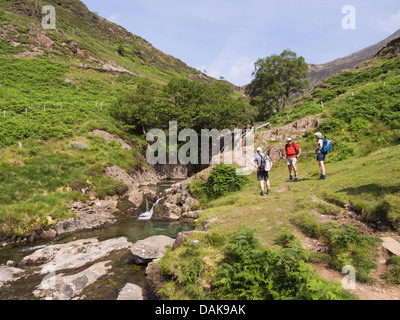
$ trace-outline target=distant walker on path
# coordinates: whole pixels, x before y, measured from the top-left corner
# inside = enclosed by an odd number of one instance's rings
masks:
[[[255,165],[257,169],[257,178],[260,183],[261,191],[261,196],[265,196],[265,190],[264,181],[266,181],[267,187],[267,194],[269,195],[271,192],[271,187],[270,183],[269,174],[271,170],[273,165],[272,161],[269,156],[264,154],[262,148],[257,148],[257,154],[254,159]]]

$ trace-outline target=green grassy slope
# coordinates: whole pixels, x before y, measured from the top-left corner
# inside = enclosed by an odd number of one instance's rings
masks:
[[[373,236],[364,233],[366,228],[358,221],[345,219],[345,204],[362,205],[377,213],[382,224],[388,216],[394,221],[400,222],[400,163],[396,160],[400,151],[400,145],[374,152],[365,157],[356,157],[327,165],[328,181],[318,181],[319,171],[317,161],[313,157],[300,159],[299,166],[300,179],[298,183],[287,182],[288,174],[286,163],[280,162],[275,166],[271,175],[272,195],[262,198],[259,194],[259,185],[254,174],[250,177],[251,181],[243,190],[207,204],[198,224],[207,221],[207,232],[203,234],[195,233],[190,239],[200,241],[198,245],[191,244],[175,250],[171,250],[161,264],[161,276],[159,292],[163,297],[171,299],[210,299],[218,297],[213,285],[230,238],[244,226],[255,231],[255,235],[262,245],[270,250],[279,250],[275,242],[288,234],[293,234],[307,243],[313,238],[329,249],[329,253],[310,253],[306,263],[327,265],[340,272],[345,265],[355,266],[357,274],[357,281],[369,283],[380,281],[373,270],[377,268],[380,240],[375,236],[384,235],[384,231],[378,232]],[[200,268],[188,279],[187,266],[195,264]]]

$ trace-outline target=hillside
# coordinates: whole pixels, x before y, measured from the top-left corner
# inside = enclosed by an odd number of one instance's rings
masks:
[[[92,69],[104,72],[150,77],[164,81],[178,75],[207,78],[194,69],[189,67],[183,62],[156,49],[147,41],[138,36],[132,34],[120,26],[105,19],[90,11],[82,2],[76,0],[56,1],[37,1],[30,0],[26,1],[0,1],[0,8],[1,15],[0,38],[3,48],[2,55],[24,58],[39,58],[44,57],[59,61],[65,62],[74,67],[84,69]],[[43,30],[41,25],[43,16],[41,10],[44,5],[51,5],[55,7],[56,13],[56,30]]]
[[[156,174],[146,162],[145,156],[147,145],[145,131],[154,128],[167,128],[171,119],[188,128],[214,128],[216,123],[224,128],[234,126],[249,121],[246,102],[230,83],[209,78],[180,61],[156,49],[145,40],[106,20],[89,11],[79,0],[63,1],[0,1],[0,149],[0,238],[27,237],[37,228],[54,226],[57,222],[74,218],[76,214],[68,208],[74,201],[89,201],[91,196],[99,200],[126,195],[128,189],[126,184],[111,179],[106,173],[107,168],[118,167],[127,175],[146,183]],[[41,26],[41,7],[46,4],[55,5],[57,16],[57,29],[44,31]],[[90,134],[96,130],[102,132],[100,137]],[[88,188],[95,194],[87,195]]]
[[[299,162],[299,182],[290,182],[286,161],[277,161],[271,172],[272,194],[261,198],[255,172],[246,181],[233,178],[225,167],[216,167],[212,180],[209,170],[197,176],[196,181],[189,181],[190,191],[201,201],[203,210],[197,223],[199,232],[193,232],[182,247],[170,251],[155,270],[154,286],[161,297],[167,299],[247,299],[251,300],[300,299],[334,300],[338,299],[395,300],[400,299],[399,258],[382,247],[383,238],[392,238],[399,241],[400,213],[400,164],[395,160],[399,153],[400,113],[400,47],[398,41],[392,41],[389,46],[373,58],[350,70],[339,73],[324,80],[322,84],[294,103],[288,111],[281,112],[270,119],[274,130],[256,133],[256,145],[266,149],[283,150],[285,138],[291,136],[303,149]],[[325,182],[317,180],[320,174],[315,154],[316,143],[313,132],[320,131],[334,142],[334,147],[326,162],[328,178]],[[357,279],[355,290],[343,292],[340,283],[343,279],[342,269],[346,266],[354,267]],[[315,128],[304,131],[299,123],[308,123],[314,118]],[[215,191],[231,190],[215,197]],[[299,119],[297,124],[287,125]]]
[[[400,38],[400,30],[399,30],[389,37],[377,43],[359,51],[348,56],[341,58],[335,60],[324,64],[310,64],[310,74],[309,78],[310,82],[310,87],[311,89],[328,77],[343,70],[348,69],[352,69],[363,62],[371,59],[380,51],[385,47],[392,41]]]

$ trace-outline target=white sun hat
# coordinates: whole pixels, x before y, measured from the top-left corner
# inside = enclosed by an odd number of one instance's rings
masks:
[[[261,147],[258,147],[257,150],[257,152],[262,152],[263,151]]]
[[[315,136],[321,139],[323,139],[323,136],[321,132],[317,132],[316,134],[315,132]]]

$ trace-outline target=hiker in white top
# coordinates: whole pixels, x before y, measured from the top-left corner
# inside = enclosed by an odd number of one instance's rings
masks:
[[[264,181],[266,181],[267,187],[267,194],[269,195],[271,192],[271,188],[269,176],[269,172],[271,171],[273,164],[269,156],[262,153],[262,148],[257,148],[257,154],[254,159],[255,165],[257,169],[257,178],[260,183],[261,191],[261,196],[265,196],[265,190]]]
[[[316,139],[318,142],[318,149],[316,150],[317,156],[317,161],[318,161],[321,173],[321,177],[318,179],[322,180],[326,180],[326,170],[324,162],[325,162],[326,154],[326,153],[321,152],[324,146],[324,142],[322,133],[319,132],[315,134]]]

